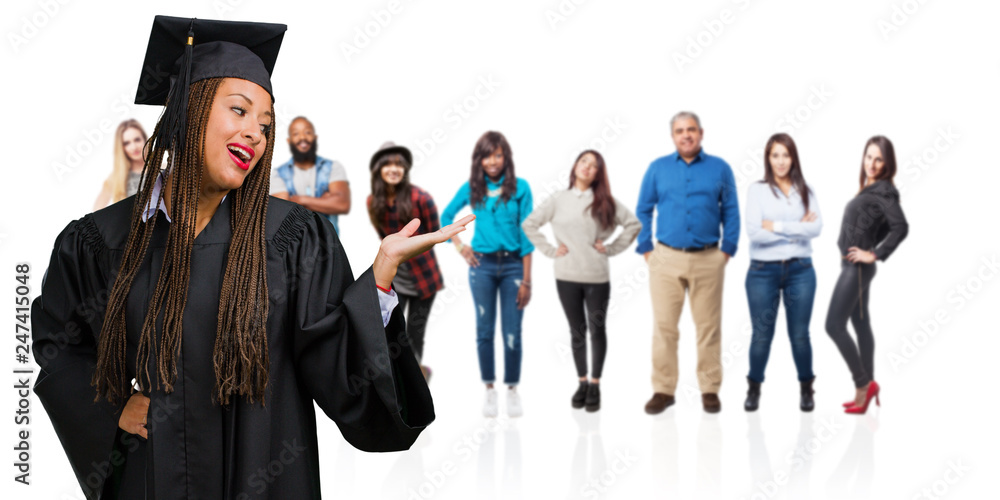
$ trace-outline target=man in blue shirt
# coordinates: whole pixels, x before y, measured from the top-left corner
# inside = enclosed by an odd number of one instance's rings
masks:
[[[636,213],[643,226],[638,238],[637,252],[644,255],[650,270],[650,287],[654,313],[653,364],[652,382],[654,394],[644,409],[650,414],[658,414],[673,404],[678,377],[677,347],[679,336],[678,323],[687,292],[690,296],[692,316],[696,326],[698,353],[697,374],[705,411],[715,413],[721,409],[718,393],[722,377],[721,354],[721,306],[725,264],[735,254],[740,231],[739,213],[734,176],[730,167],[723,159],[705,154],[701,147],[703,133],[698,116],[689,112],[680,112],[671,119],[671,135],[677,151],[651,162],[642,182]],[[654,208],[656,213],[655,236],[653,222]]]

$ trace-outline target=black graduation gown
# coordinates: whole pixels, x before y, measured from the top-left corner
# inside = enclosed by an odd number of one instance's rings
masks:
[[[191,277],[174,390],[169,394],[153,387],[148,416],[149,441],[118,430],[120,407],[94,400],[95,390],[90,384],[96,360],[96,336],[100,333],[108,296],[120,263],[127,237],[133,197],[73,222],[58,236],[40,295],[32,304],[33,350],[41,371],[34,387],[55,428],[81,486],[88,498],[110,498],[113,489],[123,498],[198,499],[321,498],[314,401],[337,425],[348,442],[364,451],[406,450],[434,417],[432,399],[408,343],[399,307],[384,328],[371,267],[355,280],[335,230],[326,219],[295,204],[271,197],[266,220],[266,254],[270,307],[267,324],[270,378],[264,407],[238,399],[225,408],[211,402],[215,379],[212,360],[222,279],[230,240],[230,195],[195,241],[191,257]],[[127,299],[127,369],[133,377],[139,333],[162,262],[168,224],[160,211],[160,217],[144,262]],[[150,356],[150,376],[156,378],[155,351]]]

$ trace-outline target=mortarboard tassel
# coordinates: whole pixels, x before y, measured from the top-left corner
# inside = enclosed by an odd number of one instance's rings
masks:
[[[161,120],[161,127],[166,146],[171,152],[172,163],[176,158],[182,157],[186,135],[186,123],[189,94],[194,36],[193,29],[194,18],[189,26],[184,54],[178,62],[178,72],[176,80],[172,84]],[[157,137],[155,142],[159,143],[161,139]],[[162,144],[154,144],[155,147]]]

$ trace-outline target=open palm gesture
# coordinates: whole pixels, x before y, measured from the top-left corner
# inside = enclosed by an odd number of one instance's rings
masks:
[[[373,270],[377,286],[389,288],[400,264],[431,249],[434,245],[444,242],[466,229],[466,225],[475,219],[475,215],[470,214],[454,223],[433,232],[414,236],[414,232],[419,228],[420,223],[419,219],[414,218],[398,232],[387,236],[383,239],[373,266]]]

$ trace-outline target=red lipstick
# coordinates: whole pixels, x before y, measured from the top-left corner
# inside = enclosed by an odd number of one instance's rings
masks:
[[[255,154],[252,148],[243,144],[237,143],[231,143],[227,145],[231,159],[237,164],[237,166],[243,170],[248,170]]]

